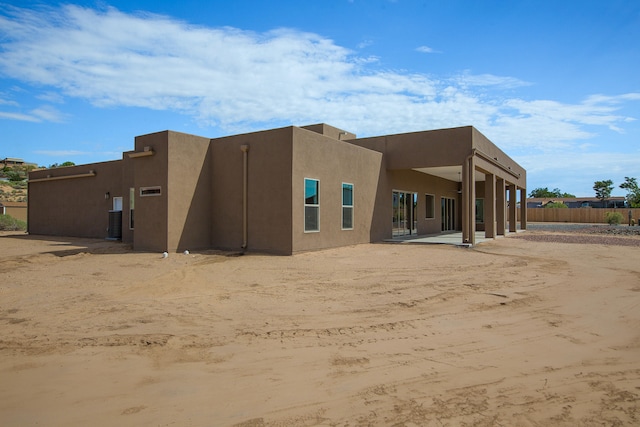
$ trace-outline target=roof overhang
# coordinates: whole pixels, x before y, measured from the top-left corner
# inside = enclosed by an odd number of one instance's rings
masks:
[[[456,166],[447,166],[433,167],[417,168],[413,168],[413,170],[423,173],[435,176],[451,181],[460,182],[462,174],[462,165]],[[485,174],[477,170],[475,172],[475,181],[485,181]]]

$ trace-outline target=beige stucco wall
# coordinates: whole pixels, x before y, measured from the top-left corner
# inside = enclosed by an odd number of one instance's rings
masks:
[[[243,243],[243,155],[241,148],[244,144],[248,146],[248,195],[247,199],[248,207],[247,250],[286,254],[291,253],[292,244],[291,231],[291,203],[292,127],[282,128],[215,139],[211,141],[211,244],[213,248],[240,250]]]
[[[356,139],[355,135],[325,124],[317,124],[301,128],[293,126],[214,139],[167,131],[136,137],[134,151],[123,153],[123,160],[74,167],[31,172],[30,178],[29,232],[36,234],[65,235],[103,238],[107,236],[108,216],[114,197],[123,197],[122,240],[133,243],[133,249],[170,252],[208,248],[241,250],[244,242],[243,206],[244,158],[243,146],[247,146],[247,250],[282,254],[384,240],[392,235],[392,194],[394,190],[418,194],[416,215],[418,234],[439,233],[441,225],[440,200],[444,197],[456,199],[456,228],[461,229],[465,208],[460,192],[460,182],[429,175],[428,167],[453,166],[463,171],[470,154],[475,152],[474,163],[477,174],[494,174],[521,188],[526,188],[526,171],[473,127],[467,127]],[[320,232],[304,232],[304,177],[320,180]],[[342,183],[354,184],[354,229],[342,230]],[[134,188],[135,229],[129,230],[129,188]],[[48,175],[56,176],[85,174],[94,170],[96,176],[59,180],[41,180]],[[435,196],[434,218],[426,218],[426,194]],[[140,197],[142,187],[160,187],[160,195]],[[483,181],[475,181],[475,198],[484,197],[485,187]]]
[[[441,166],[457,165],[461,164],[470,152],[472,147],[471,143],[472,127],[457,128],[407,133],[361,139],[355,140],[354,143],[374,149],[380,149],[380,141],[384,141],[384,150],[387,169],[397,170]]]
[[[442,196],[456,200],[456,228],[461,229],[461,212],[462,206],[458,182],[448,180],[411,169],[420,168],[461,165],[472,150],[472,126],[457,128],[417,132],[358,139],[350,142],[364,147],[384,153],[385,167],[381,177],[376,204],[376,214],[372,228],[372,242],[392,238],[392,194],[393,190],[417,193],[417,234],[434,234],[441,232],[441,210],[440,205]],[[435,197],[435,218],[426,219],[426,193]]]
[[[129,189],[134,187],[134,197],[133,202],[135,203],[137,197],[134,185],[134,159],[132,159],[125,153],[123,153],[122,164],[122,185],[123,201],[122,224],[122,241],[124,242],[133,244],[134,235],[133,234],[134,230],[130,228],[130,210],[131,206],[130,193]],[[134,213],[134,221],[135,219],[135,211]]]
[[[292,181],[292,195],[293,199],[291,228],[293,232],[293,251],[297,252],[369,242],[371,238],[371,224],[374,216],[375,204],[382,162],[382,154],[304,129],[294,127]],[[320,183],[320,232],[304,232],[304,178],[318,179]],[[342,183],[354,184],[354,230],[342,230]]]
[[[456,202],[456,227],[460,227],[460,195],[458,191],[458,183],[450,181],[431,175],[411,170],[396,170],[386,172],[386,183],[383,193],[386,197],[380,202],[386,211],[384,217],[384,225],[381,229],[381,233],[375,237],[379,240],[391,238],[392,214],[392,191],[403,191],[417,193],[417,231],[419,235],[436,234],[441,231],[441,198],[453,198]],[[435,199],[434,214],[434,219],[426,219],[426,194],[433,195]]]
[[[440,232],[441,226],[440,198],[444,197],[456,199],[456,229],[462,229],[463,210],[466,206],[459,192],[459,183],[412,170],[434,167],[449,166],[459,167],[461,171],[469,156],[475,153],[474,160],[476,171],[476,179],[482,179],[482,174],[493,174],[520,188],[526,188],[526,171],[472,126],[443,129],[357,139],[349,142],[384,153],[386,171],[382,176],[376,205],[381,213],[374,218],[372,241],[382,240],[391,237],[391,195],[393,190],[418,193],[418,234],[430,234]],[[425,194],[433,194],[435,198],[435,218],[430,220],[425,219],[426,208]],[[477,181],[475,186],[476,190],[476,198],[484,197],[484,181]]]
[[[20,205],[12,203],[6,203],[0,202],[5,208],[0,207],[0,214],[4,210],[4,214],[11,216],[12,218],[27,222],[28,218],[27,214],[28,212],[28,208],[27,203],[20,203]]]
[[[143,152],[147,146],[154,154],[150,156],[134,158],[129,160],[133,167],[133,186],[135,190],[135,208],[134,217],[135,221],[133,245],[135,250],[163,251],[168,250],[167,214],[168,200],[168,141],[169,131],[165,131],[151,134],[135,137],[135,152]],[[141,187],[154,187],[161,186],[161,194],[157,196],[140,197],[140,191]]]
[[[211,209],[211,170],[210,139],[202,137],[169,131],[168,136],[168,172],[167,191],[168,199],[167,218],[168,224],[167,249],[171,252],[206,248],[210,247],[211,223],[210,219]]]
[[[115,161],[68,167],[32,171],[29,176],[29,189],[28,232],[34,234],[98,238],[106,238],[109,221],[108,213],[113,207],[113,197],[122,196],[122,161]],[[93,170],[96,176],[63,179],[59,178],[86,174]],[[109,198],[104,197],[108,191]]]

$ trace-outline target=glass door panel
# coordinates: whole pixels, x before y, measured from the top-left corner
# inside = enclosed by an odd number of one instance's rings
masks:
[[[455,199],[449,198],[441,198],[441,231],[451,231],[455,230]]]
[[[417,217],[416,213],[417,209],[417,193],[393,191],[392,200],[392,236],[395,237],[411,235],[417,235]]]

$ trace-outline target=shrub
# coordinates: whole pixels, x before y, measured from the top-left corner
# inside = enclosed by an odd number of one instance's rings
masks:
[[[621,224],[623,220],[623,216],[621,213],[617,212],[606,212],[605,215],[605,221],[610,225],[616,225]]]
[[[569,207],[562,202],[552,202],[545,205],[545,208],[567,208]]]
[[[26,231],[27,226],[26,222],[17,219],[5,214],[0,214],[0,230],[5,231]]]

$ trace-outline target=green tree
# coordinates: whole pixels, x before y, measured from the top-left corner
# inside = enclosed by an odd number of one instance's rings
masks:
[[[8,178],[10,182],[19,182],[25,179],[25,176],[18,171],[14,170],[11,170],[5,173],[5,174],[7,178]]]
[[[602,203],[602,207],[606,207],[605,202],[610,196],[614,186],[612,180],[605,180],[601,181],[595,181],[593,188],[595,192],[596,196]]]
[[[625,182],[618,186],[623,189],[627,190],[627,201],[630,207],[636,208],[640,208],[640,188],[635,177],[625,177]]]
[[[552,190],[550,190],[546,187],[542,188],[537,188],[531,191],[529,197],[536,198],[575,198],[575,195],[568,193],[563,193],[560,189],[556,188]]]
[[[75,163],[70,161],[67,161],[60,164],[56,163],[49,165],[49,168],[55,168],[71,166],[75,166]]]

